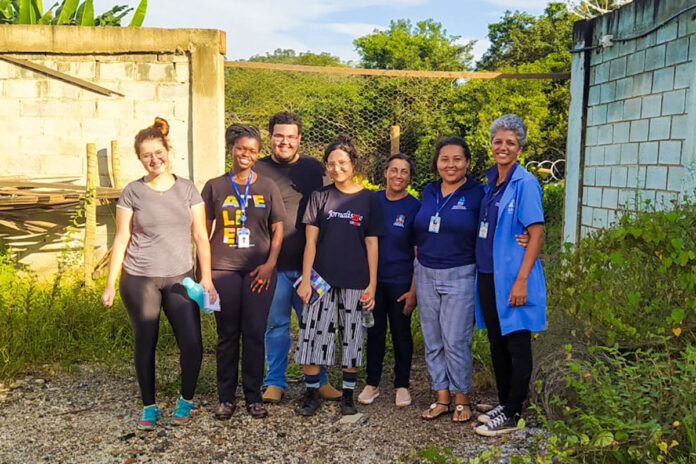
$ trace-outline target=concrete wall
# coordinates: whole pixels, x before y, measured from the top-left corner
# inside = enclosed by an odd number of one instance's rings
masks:
[[[604,35],[614,35],[614,45],[573,54],[564,233],[565,241],[574,242],[594,230],[612,225],[621,211],[634,210],[652,205],[659,209],[669,208],[684,195],[693,195],[696,184],[694,141],[696,110],[694,87],[696,47],[696,9],[691,9],[672,21],[662,24],[665,20],[694,5],[692,0],[638,0],[616,11],[590,21],[580,21],[574,25],[574,49],[598,45]],[[617,37],[630,39],[616,42]]]
[[[124,95],[105,96],[37,71],[0,60],[0,177],[72,177],[76,184],[85,185],[86,164],[85,145],[91,141],[97,144],[101,185],[111,186],[109,156],[111,140],[119,140],[124,184],[141,176],[145,173],[134,153],[133,138],[139,130],[152,124],[155,115],[167,119],[171,127],[173,172],[192,179],[200,188],[206,180],[220,173],[224,168],[224,68],[225,34],[216,30],[42,26],[0,25],[0,55],[27,60],[107,88]],[[4,235],[17,248],[24,260],[40,270],[52,268],[56,254],[45,251],[59,251],[66,246],[57,229],[55,238]],[[105,251],[113,233],[113,212],[108,208],[100,208],[100,229],[97,239],[98,254]]]

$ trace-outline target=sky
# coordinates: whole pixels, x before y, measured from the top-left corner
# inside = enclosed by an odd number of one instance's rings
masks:
[[[506,10],[521,10],[538,16],[542,12],[548,0],[251,0],[197,0],[149,0],[144,27],[187,28],[210,28],[224,30],[227,35],[227,60],[247,59],[253,55],[271,53],[278,48],[289,48],[299,52],[329,53],[356,64],[359,58],[352,43],[354,39],[370,33],[375,29],[386,30],[391,20],[405,18],[414,22],[430,18],[443,24],[449,35],[460,36],[462,41],[477,40],[473,55],[478,59],[488,49],[487,24],[498,21]],[[139,0],[94,0],[95,15],[98,15],[116,4],[126,3],[136,7]]]

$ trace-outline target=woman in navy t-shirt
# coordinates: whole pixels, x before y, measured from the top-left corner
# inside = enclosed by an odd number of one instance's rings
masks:
[[[326,148],[324,158],[328,172],[335,183],[312,193],[304,217],[306,242],[303,259],[302,280],[296,292],[307,306],[302,315],[295,361],[304,366],[306,391],[300,407],[296,409],[297,414],[306,416],[313,415],[319,406],[319,365],[333,365],[335,357],[337,325],[341,332],[341,362],[343,370],[343,395],[341,405],[342,414],[357,414],[353,399],[358,368],[362,362],[362,346],[364,334],[362,323],[362,310],[372,311],[377,281],[378,237],[385,234],[381,205],[375,193],[365,189],[354,181],[354,173],[358,159],[357,150],[348,137],[339,137]],[[313,269],[332,287],[319,298],[310,303],[313,291],[309,281]]]
[[[448,137],[438,141],[432,164],[442,179],[427,185],[423,192],[422,205],[416,217],[414,228],[418,255],[414,265],[415,286],[418,297],[419,314],[424,337],[426,362],[431,379],[431,388],[437,392],[437,400],[421,414],[424,419],[430,420],[452,411],[450,391],[455,392],[454,422],[470,421],[472,413],[468,394],[471,386],[472,364],[471,346],[474,318],[474,294],[476,230],[481,200],[484,194],[482,185],[466,175],[472,157],[464,140],[458,137]]]
[[[371,404],[379,395],[379,385],[382,372],[388,319],[395,355],[394,382],[396,406],[403,407],[411,404],[411,398],[408,390],[413,348],[411,329],[411,314],[416,304],[416,298],[413,276],[414,245],[413,226],[416,214],[420,207],[420,202],[406,191],[408,185],[413,174],[413,162],[404,154],[394,154],[387,159],[384,175],[387,183],[386,190],[376,192],[384,211],[384,222],[387,234],[379,239],[379,260],[374,315],[375,325],[367,330],[367,378],[365,387],[358,397],[358,401],[363,404]]]

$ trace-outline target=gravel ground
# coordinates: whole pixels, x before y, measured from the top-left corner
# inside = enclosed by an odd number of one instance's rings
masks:
[[[454,424],[449,415],[426,423],[418,415],[433,401],[423,363],[415,365],[411,391],[415,403],[409,407],[396,409],[389,372],[385,373],[381,396],[370,406],[357,405],[362,416],[355,424],[342,423],[338,403],[324,402],[318,414],[310,418],[300,418],[292,412],[304,388],[298,383],[292,384],[281,404],[268,406],[270,414],[266,419],[251,419],[241,406],[229,422],[219,422],[211,415],[217,405],[215,395],[201,395],[196,398],[199,406],[189,427],[175,427],[162,422],[155,431],[143,432],[135,430],[139,412],[137,383],[134,378],[95,366],[81,366],[69,372],[43,372],[0,384],[0,463],[29,463],[42,462],[81,463],[200,462],[204,463],[223,462],[343,463],[404,462],[421,462],[417,451],[433,447],[448,447],[455,456],[464,459],[477,456],[484,450],[496,447],[503,452],[497,462],[504,462],[536,434],[538,429],[515,432],[505,439],[479,437],[473,433],[473,424]],[[159,394],[160,406],[167,415],[171,415],[175,396]],[[492,400],[490,393],[473,399],[488,402]]]

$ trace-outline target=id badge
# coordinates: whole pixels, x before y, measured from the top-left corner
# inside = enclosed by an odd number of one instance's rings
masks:
[[[441,217],[440,217],[436,215],[435,216],[431,216],[429,226],[429,232],[434,233],[439,233],[440,225],[441,221]]]
[[[250,230],[245,227],[240,227],[237,232],[237,248],[250,248]]]
[[[486,221],[481,221],[479,229],[478,237],[482,239],[486,239],[487,238],[488,230],[488,222]]]

